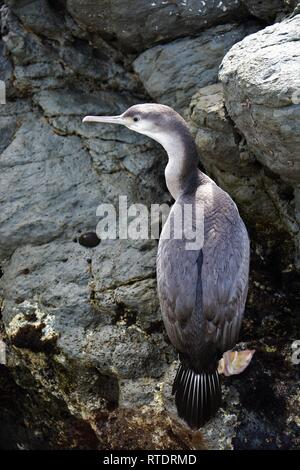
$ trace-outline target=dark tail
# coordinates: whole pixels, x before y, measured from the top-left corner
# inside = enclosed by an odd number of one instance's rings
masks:
[[[173,385],[172,394],[175,394],[175,401],[179,417],[183,419],[192,429],[198,429],[202,426],[215,414],[221,403],[221,391],[219,375],[217,371],[209,372],[202,372],[198,373],[180,363]]]

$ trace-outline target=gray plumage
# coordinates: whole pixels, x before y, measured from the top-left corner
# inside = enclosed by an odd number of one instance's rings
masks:
[[[174,382],[173,391],[179,416],[185,420],[192,428],[199,428],[215,413],[221,402],[221,392],[219,378],[217,371],[218,362],[224,352],[233,348],[238,339],[247,294],[249,262],[249,242],[246,229],[235,205],[228,195],[206,176],[199,174],[199,185],[192,194],[182,193],[174,204],[198,204],[202,201],[204,205],[204,245],[201,251],[189,251],[185,249],[186,240],[160,239],[157,260],[157,277],[158,291],[164,324],[170,340],[180,354],[182,364],[179,368],[180,377]],[[196,387],[197,392],[201,397],[201,404],[198,397],[191,396],[191,392],[186,384]],[[192,376],[181,377],[184,371],[192,371]]]
[[[223,353],[235,345],[238,337],[247,294],[249,261],[249,242],[246,229],[235,205],[229,196],[210,179],[202,174],[199,178],[199,185],[192,194],[183,193],[178,198],[173,207],[179,204],[204,204],[204,244],[201,251],[189,251],[185,249],[186,240],[160,239],[157,260],[157,271],[158,291],[164,323],[171,342],[179,352],[190,357],[196,370],[204,370],[213,366]]]
[[[168,153],[169,161],[165,171],[166,184],[175,201],[160,238],[157,259],[157,279],[158,293],[164,324],[171,342],[179,353],[181,362],[174,382],[173,391],[179,416],[185,420],[192,428],[198,429],[215,413],[221,402],[221,393],[220,382],[217,370],[219,360],[224,352],[233,348],[238,339],[248,288],[249,254],[249,241],[247,231],[236,206],[228,194],[219,187],[206,175],[198,169],[198,156],[195,143],[184,120],[173,110],[166,106],[154,104],[144,104],[131,107],[119,117],[85,117],[85,121],[109,122],[122,124],[135,131],[146,135],[158,141]],[[197,208],[204,207],[203,245],[197,250],[186,250],[186,238],[180,240],[175,238],[174,213],[179,206],[183,208],[187,205],[192,205],[195,215]],[[170,228],[171,237],[165,240],[164,233]]]

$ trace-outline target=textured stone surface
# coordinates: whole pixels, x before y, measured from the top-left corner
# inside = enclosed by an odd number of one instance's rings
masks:
[[[242,0],[247,9],[252,15],[264,20],[271,21],[275,19],[277,14],[289,7],[289,6],[284,4],[284,0],[268,0],[264,1],[258,0]]]
[[[223,60],[220,75],[224,88],[226,108],[230,116],[241,134],[245,137],[248,148],[262,166],[270,170],[278,176],[279,180],[297,190],[300,184],[300,167],[299,140],[300,102],[299,98],[300,82],[300,64],[299,47],[300,15],[274,25],[246,38],[240,43],[234,46]],[[299,262],[299,225],[297,225],[297,205],[294,200],[286,201],[277,190],[279,202],[285,212],[284,222],[293,235],[297,249],[298,264]]]
[[[293,191],[290,185],[278,178],[273,178],[268,169],[258,161],[249,147],[243,134],[239,132],[228,117],[224,102],[223,89],[222,84],[218,83],[200,89],[192,98],[189,109],[189,122],[194,135],[205,170],[227,191],[233,196],[249,226],[255,228],[255,235],[262,239],[266,237],[269,241],[269,248],[281,247],[282,253],[285,252],[285,266],[294,261],[295,256],[294,248],[297,244],[298,224],[290,202],[293,201]]]
[[[170,106],[181,112],[189,103],[191,97],[198,88],[217,82],[219,66],[224,56],[234,43],[238,42],[246,35],[257,30],[257,26],[250,23],[242,26],[232,25],[222,25],[211,28],[202,33],[196,38],[184,38],[167,44],[154,47],[141,54],[134,62],[134,67],[149,94],[154,100]]]
[[[299,58],[300,24],[300,16],[298,15],[291,19],[274,25],[247,38],[239,44],[233,47],[230,52],[223,60],[220,77],[224,85],[226,105],[230,115],[245,136],[249,146],[260,161],[281,177],[291,182],[300,182],[300,172],[299,137],[296,131],[300,117],[300,99],[299,95],[300,83],[300,62]],[[267,67],[261,68],[262,62]]]
[[[77,38],[77,30],[73,31],[72,25],[63,24],[60,29],[56,29],[56,35],[51,42],[36,34],[30,34],[27,28],[35,30],[34,25],[29,22],[24,29],[22,25],[5,5],[1,11],[3,35],[3,41],[15,65],[15,80],[14,84],[17,91],[23,94],[36,91],[42,88],[57,88],[67,85],[73,86],[77,83],[81,88],[88,89],[92,86],[94,88],[104,87],[110,81],[110,88],[118,89],[126,87],[135,88],[133,77],[118,63],[112,59],[117,57],[115,51],[103,41],[96,41],[96,47],[91,47],[88,41],[91,39],[85,36]],[[44,34],[49,33],[39,22],[40,15],[28,15],[31,20],[35,19],[37,23],[43,29]],[[36,1],[26,5],[20,10],[25,11],[29,8],[36,12]],[[21,19],[26,22],[27,16],[23,18],[21,14]],[[38,3],[47,3],[43,1]]]
[[[293,340],[300,339],[296,316],[299,288],[292,267],[290,253],[298,233],[295,223],[300,212],[300,189],[270,170],[263,150],[259,154],[242,128],[228,117],[220,84],[216,84],[218,67],[226,51],[235,43],[254,30],[249,26],[250,2],[253,14],[271,21],[277,13],[277,2],[199,1],[135,2],[97,2],[37,0],[33,2],[8,0],[1,10],[0,79],[6,81],[7,105],[0,105],[0,265],[0,447],[22,449],[99,449],[298,448],[297,366],[291,362]],[[252,265],[250,290],[240,347],[251,347],[257,350],[249,369],[240,377],[226,378],[223,382],[224,402],[215,419],[197,433],[191,433],[176,417],[171,387],[176,367],[176,355],[164,331],[157,299],[155,272],[156,241],[103,240],[94,249],[80,245],[79,237],[97,226],[96,208],[100,202],[117,202],[119,193],[127,195],[129,202],[161,203],[171,201],[165,189],[163,173],[166,157],[160,147],[145,137],[111,126],[81,124],[82,115],[120,113],[132,104],[152,100],[145,87],[153,98],[173,104],[187,114],[201,154],[204,167],[235,199],[247,222],[252,238]],[[135,65],[141,63],[152,75],[150,80],[133,72],[133,63],[138,55]],[[151,71],[151,64],[143,59],[159,48],[161,57],[155,56],[156,78]],[[270,64],[268,56],[263,56],[256,70],[258,75]],[[277,95],[285,97],[286,84],[279,80]],[[269,30],[270,42],[279,36]],[[296,143],[292,132],[289,149]],[[289,70],[290,87],[295,76]]]
[[[96,1],[68,0],[67,5],[68,10],[77,21],[89,30],[99,34],[112,40],[117,40],[121,47],[131,50],[142,50],[156,43],[181,37],[193,35],[215,24],[223,23],[229,20],[246,17],[250,14],[241,5],[240,0],[204,1],[197,0],[177,1],[151,1],[147,2],[130,0],[125,3],[121,0],[115,1],[106,0],[100,3]]]
[[[8,58],[6,57],[5,52],[5,47],[4,43],[0,40],[0,79],[4,84],[5,82],[6,93],[8,94],[9,90],[12,80],[12,73],[13,71],[12,66]],[[3,104],[2,99],[1,100],[1,104]]]
[[[277,14],[292,11],[295,7],[292,1],[274,0],[261,1],[257,0],[212,0],[208,1],[198,0],[189,0],[183,1],[177,0],[138,2],[132,0],[125,3],[121,0],[112,2],[108,0],[100,3],[94,0],[88,2],[81,0],[67,0],[67,7],[70,14],[87,30],[107,38],[111,41],[116,41],[120,47],[133,51],[142,50],[156,43],[169,41],[178,37],[196,35],[201,31],[214,25],[234,20],[239,20],[248,18],[252,15],[260,19],[268,21],[274,20]],[[50,24],[54,21],[48,12]]]

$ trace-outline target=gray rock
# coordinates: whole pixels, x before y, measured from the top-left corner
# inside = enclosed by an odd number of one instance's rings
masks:
[[[16,250],[9,263],[2,280],[2,294],[7,301],[3,312],[3,318],[8,336],[15,346],[36,351],[52,351],[56,344],[62,353],[68,357],[91,364],[106,374],[114,373],[123,378],[129,378],[161,374],[166,366],[159,358],[162,349],[166,349],[159,334],[148,337],[142,329],[136,326],[136,320],[130,322],[130,315],[143,315],[143,319],[139,322],[141,326],[150,326],[152,321],[150,304],[148,308],[148,325],[146,322],[147,314],[140,303],[130,300],[136,293],[143,292],[144,299],[153,297],[153,280],[146,281],[149,276],[154,276],[155,270],[154,264],[156,248],[154,243],[152,251],[146,250],[142,242],[114,241],[102,241],[98,247],[92,251],[73,242],[48,244],[37,247],[28,246]],[[109,316],[101,300],[106,292],[112,292],[115,297],[115,311],[112,303]],[[136,263],[131,266],[126,265],[123,258],[132,259],[136,256]],[[127,308],[127,318],[119,312],[121,304]],[[157,303],[154,307],[157,316]],[[133,288],[130,294],[130,287],[133,283]],[[111,291],[118,286],[117,291]],[[91,257],[91,262],[86,261]]]
[[[240,43],[234,46],[223,60],[220,76],[224,87],[226,109],[239,131],[245,138],[249,150],[263,167],[271,171],[278,176],[279,180],[288,186],[296,189],[300,183],[299,136],[297,130],[299,126],[300,114],[299,94],[300,86],[300,63],[298,59],[298,52],[300,16],[298,15],[292,18],[276,24],[246,38]],[[299,265],[299,256],[300,250],[298,238],[299,227],[291,190],[281,192],[275,189],[273,184],[268,183],[268,192],[293,238],[296,246],[296,264]],[[289,193],[288,198],[284,195]]]
[[[46,62],[46,56],[48,59],[53,59],[54,55],[53,50],[48,46],[44,45],[39,37],[35,35],[31,35],[22,28],[17,19],[5,5],[0,11],[1,13],[1,28],[3,32],[2,39],[11,55],[13,60],[14,64],[21,65],[35,64],[41,62]]]
[[[6,54],[4,43],[0,40],[0,79],[2,84],[1,85],[1,104],[3,104],[3,101],[6,101],[6,97],[8,97],[12,91],[11,88],[13,77],[13,70],[12,65]],[[3,93],[3,89],[4,91],[4,96]]]
[[[287,182],[296,184],[300,182],[300,170],[299,137],[297,132],[300,116],[299,92],[300,86],[300,61],[298,60],[300,15],[293,18],[267,28],[246,38],[240,43],[234,46],[223,60],[220,77],[224,86],[226,106],[231,117],[245,137],[248,145],[259,161]]]
[[[100,35],[112,41],[116,40],[121,47],[130,51],[141,51],[156,43],[168,41],[180,37],[194,35],[211,26],[233,20],[248,17],[248,12],[243,7],[240,0],[221,0],[203,1],[199,0],[185,1],[159,2],[155,0],[147,2],[138,2],[131,0],[125,3],[120,0],[116,1],[106,0],[100,4],[96,1],[87,2],[80,0],[67,0],[67,11],[85,28]]]
[[[123,112],[131,105],[132,100],[122,96],[118,93],[102,91],[95,91],[90,93],[83,90],[79,90],[73,87],[73,89],[69,88],[57,90],[45,90],[35,94],[34,97],[34,101],[42,108],[44,113],[47,117],[62,116],[67,116],[70,120],[74,116],[78,116],[82,119],[86,114],[118,114]],[[87,125],[85,124],[82,129],[91,127],[95,129],[95,126]],[[97,126],[96,133],[98,133],[102,126]],[[115,134],[117,133],[119,129],[114,128]]]
[[[210,28],[195,38],[184,38],[167,44],[154,47],[141,54],[134,62],[134,67],[149,94],[154,100],[171,106],[181,111],[188,105],[191,97],[199,88],[217,82],[219,66],[224,56],[233,44],[239,41],[246,35],[257,30],[257,26],[253,24],[239,26],[230,24]]]
[[[196,143],[199,150],[200,159],[207,173],[224,189],[233,197],[248,225],[255,228],[258,237],[269,237],[269,248],[272,244],[269,231],[273,232],[273,242],[276,247],[278,238],[290,239],[290,245],[285,247],[286,253],[286,265],[295,261],[295,257],[291,258],[288,253],[298,247],[297,241],[298,223],[287,201],[289,197],[293,197],[288,185],[280,180],[272,180],[267,168],[258,162],[255,156],[251,151],[245,139],[234,126],[232,121],[228,118],[226,109],[224,105],[223,88],[221,83],[201,88],[192,98],[189,109],[189,122],[191,129],[195,136]]]
[[[296,414],[298,377],[290,359],[296,328],[294,310],[299,290],[289,260],[287,245],[299,237],[299,189],[277,176],[263,163],[227,114],[219,84],[204,86],[217,80],[217,68],[226,50],[253,30],[245,20],[250,15],[240,1],[136,2],[106,2],[45,1],[9,1],[1,9],[0,71],[9,88],[7,104],[0,106],[0,200],[1,204],[0,295],[0,363],[0,447],[24,449],[170,449],[299,448],[295,429],[299,419]],[[83,247],[78,241],[83,232],[95,230],[98,220],[96,209],[100,202],[118,203],[118,194],[128,195],[128,202],[162,203],[171,200],[165,189],[163,174],[166,158],[163,151],[152,141],[121,127],[81,124],[83,115],[121,113],[132,104],[149,100],[142,83],[132,71],[133,56],[127,51],[143,51],[157,43],[168,60],[156,59],[157,82],[151,76],[160,100],[168,100],[188,113],[205,168],[236,200],[251,231],[252,247],[252,266],[250,290],[240,347],[257,349],[253,362],[244,375],[224,380],[224,402],[215,419],[197,433],[191,433],[176,416],[171,387],[177,364],[176,355],[164,332],[156,293],[155,260],[157,245],[155,240],[103,240],[94,248]],[[271,1],[260,6],[251,2],[253,14],[260,9],[262,15],[271,15]],[[279,255],[272,247],[278,243],[282,249],[285,269],[275,269]],[[181,67],[186,66],[192,79],[185,82]],[[163,97],[166,83],[172,89],[170,96]],[[244,21],[242,26],[227,25],[235,19]],[[158,64],[170,81],[164,83]],[[200,56],[197,46],[202,53],[210,53],[207,60]],[[259,69],[270,63],[264,57]]]
[[[55,8],[51,8],[49,2],[46,0],[23,1],[17,0],[7,0],[5,3],[11,7],[14,12],[26,26],[36,33],[39,34],[50,37],[55,37],[61,35],[65,28],[63,17],[59,11],[57,11],[57,4]]]
[[[59,91],[49,90],[38,93],[34,96],[34,101],[42,107],[45,114],[57,132],[66,135],[75,134],[87,138],[85,145],[89,151],[93,163],[93,167],[99,175],[110,173],[112,178],[118,179],[119,172],[123,172],[123,178],[126,182],[123,191],[119,190],[117,194],[128,194],[130,203],[142,201],[148,204],[153,200],[164,202],[166,198],[161,187],[153,184],[154,179],[162,179],[162,168],[160,163],[163,158],[161,148],[146,137],[133,133],[121,126],[93,125],[82,124],[82,117],[87,114],[120,114],[136,102],[117,93],[104,91],[92,92],[88,95],[78,90],[63,89]]]
[[[279,13],[285,10],[285,4],[284,0],[268,0],[264,1],[256,0],[243,0],[244,5],[250,13],[260,19],[270,21],[274,20]]]
[[[19,244],[28,243],[42,243],[50,240],[60,235],[64,232],[67,237],[72,237],[72,234],[81,224],[82,228],[94,226],[96,220],[95,215],[95,209],[103,196],[101,189],[97,187],[98,178],[91,166],[88,153],[82,146],[78,137],[74,136],[66,139],[54,133],[52,129],[38,115],[29,115],[16,132],[13,140],[3,151],[1,161],[1,189],[0,196],[2,205],[1,218],[1,236],[8,232],[11,236],[1,243],[1,257],[8,257]],[[64,194],[63,200],[58,196]]]
[[[102,127],[102,132],[91,125],[93,139],[86,142],[78,138],[81,133],[88,138],[88,126],[81,123],[83,115],[94,113],[113,114],[121,112],[128,107],[129,101],[114,93],[102,92],[86,95],[81,92],[63,90],[58,91],[44,91],[35,95],[35,100],[55,127],[54,129],[38,114],[26,114],[26,107],[21,114],[17,125],[11,114],[16,107],[5,106],[2,119],[5,136],[1,144],[5,147],[1,157],[1,199],[2,203],[1,222],[1,234],[9,232],[11,236],[1,244],[1,256],[8,256],[21,243],[44,243],[65,233],[63,237],[72,238],[77,230],[95,229],[97,221],[96,209],[100,202],[118,202],[118,195],[127,194],[129,203],[143,201],[148,203],[155,193],[159,198],[163,191],[158,186],[153,193],[154,186],[149,170],[156,176],[161,172],[158,165],[161,152],[155,151],[140,137],[133,134],[126,130],[123,144],[117,128],[110,129]],[[68,128],[62,127],[56,120],[56,115],[68,122]],[[112,142],[116,148],[112,151]],[[32,191],[34,185],[36,190]]]
[[[122,380],[120,383],[120,406],[123,408],[131,408],[133,402],[137,404],[137,406],[145,406],[145,404],[151,404],[153,401],[156,389],[157,389],[157,380],[149,378],[149,379],[142,378],[137,380]]]
[[[122,88],[137,88],[136,80],[131,73],[126,71],[116,60],[116,52],[101,40],[95,41],[95,48],[89,45],[90,38],[74,38],[67,29],[64,35],[59,28],[55,28],[55,24],[52,25],[53,31],[57,32],[57,36],[53,42],[45,41],[38,35],[29,33],[7,7],[1,10],[2,28],[4,32],[2,39],[15,65],[15,79],[14,86],[22,93],[32,93],[40,89],[59,88],[67,85],[72,86],[77,82],[82,89],[83,85],[80,81],[86,81],[84,89],[90,88],[91,80],[95,82],[94,88],[98,88],[109,81],[115,90]],[[36,4],[30,3],[29,7],[33,10],[24,18],[20,12],[27,12],[28,3],[18,7],[17,11],[23,21],[28,20],[27,28],[35,29],[30,20],[34,21],[34,25],[39,25],[38,32],[40,28],[52,39],[52,34],[39,23],[40,13],[36,14]],[[45,1],[41,2],[46,5]]]
[[[292,16],[300,13],[300,4],[299,0],[284,0],[285,10],[286,12],[290,12],[292,14],[289,16]]]

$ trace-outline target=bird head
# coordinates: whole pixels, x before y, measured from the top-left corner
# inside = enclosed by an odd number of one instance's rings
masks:
[[[126,110],[123,114],[115,116],[87,116],[83,118],[83,122],[90,122],[116,124],[123,125],[134,131],[148,136],[164,145],[166,140],[171,138],[172,134],[180,129],[178,127],[186,128],[185,122],[178,113],[168,106],[152,103],[134,105]]]

